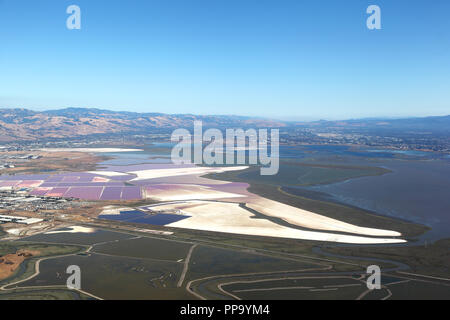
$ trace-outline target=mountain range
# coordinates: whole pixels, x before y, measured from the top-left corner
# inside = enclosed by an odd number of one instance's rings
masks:
[[[140,133],[151,132],[156,129],[163,129],[188,128],[192,127],[194,121],[202,121],[205,127],[215,127],[219,128],[232,127],[282,127],[287,125],[282,121],[236,116],[206,116],[186,114],[174,114],[122,112],[88,108],[68,108],[40,112],[24,109],[0,109],[0,141],[33,140],[44,138],[66,138],[96,134],[127,133]]]
[[[450,135],[450,116],[443,116],[416,118],[392,119],[361,119],[333,121],[294,122],[252,117],[221,115],[202,115],[124,112],[87,108],[70,108],[46,111],[34,111],[26,109],[19,108],[15,109],[0,109],[0,141],[7,142],[25,140],[31,141],[46,138],[67,138],[85,136],[94,134],[133,133],[147,133],[157,130],[172,130],[176,128],[191,128],[194,121],[202,121],[204,127],[225,128],[302,128],[314,130],[326,130],[338,132],[378,134],[397,133]]]

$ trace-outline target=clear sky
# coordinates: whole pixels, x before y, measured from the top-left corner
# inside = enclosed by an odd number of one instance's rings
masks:
[[[138,1],[70,0],[0,0],[0,107],[22,107],[41,110],[69,107],[90,107],[141,112],[250,115],[286,119],[328,119],[385,116],[395,117],[450,114],[450,0],[408,0],[328,0],[146,0]],[[67,30],[66,25],[66,9],[71,3],[81,7],[81,30]],[[381,7],[381,30],[368,30],[366,26],[366,9],[371,3]]]

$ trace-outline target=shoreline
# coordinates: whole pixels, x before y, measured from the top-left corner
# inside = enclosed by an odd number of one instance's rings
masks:
[[[387,229],[398,231],[413,244],[417,243],[417,238],[422,236],[431,229],[430,227],[411,221],[381,214],[377,212],[369,210],[337,201],[333,201],[307,196],[296,195],[283,190],[283,188],[306,188],[299,186],[278,186],[261,183],[256,183],[242,178],[232,172],[231,175],[227,173],[223,174],[210,174],[203,176],[204,178],[234,182],[244,182],[249,184],[247,191],[255,194],[264,198],[282,203],[305,210],[311,211],[324,216],[365,227]],[[307,192],[317,192],[309,190]],[[356,214],[357,221],[354,220]]]

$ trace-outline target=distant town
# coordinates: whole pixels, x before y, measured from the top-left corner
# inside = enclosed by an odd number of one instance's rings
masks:
[[[26,152],[30,150],[49,147],[78,147],[109,145],[143,145],[154,142],[170,141],[171,133],[178,128],[192,128],[194,121],[202,121],[204,128],[217,128],[221,130],[236,128],[280,128],[280,143],[286,145],[345,145],[395,149],[400,150],[432,151],[446,153],[450,153],[450,116],[395,119],[363,119],[353,120],[300,122],[236,116],[170,115],[165,114],[120,112],[82,108],[67,108],[67,109],[38,112],[22,109],[0,109],[0,151],[21,151]],[[0,165],[8,165],[8,158],[0,158]],[[32,125],[40,130],[30,129]],[[27,153],[20,156],[26,157]]]

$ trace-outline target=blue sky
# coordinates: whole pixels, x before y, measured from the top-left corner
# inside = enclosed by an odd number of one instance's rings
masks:
[[[66,0],[0,0],[0,107],[23,107],[40,110],[68,107],[91,107],[142,112],[213,114],[234,114],[289,119],[330,119],[384,116],[394,117],[450,114],[450,1],[312,0],[148,0],[142,1]],[[66,8],[73,3],[81,7],[82,30],[67,30],[66,25]],[[382,30],[367,30],[366,25],[366,8],[371,4],[380,5]]]

